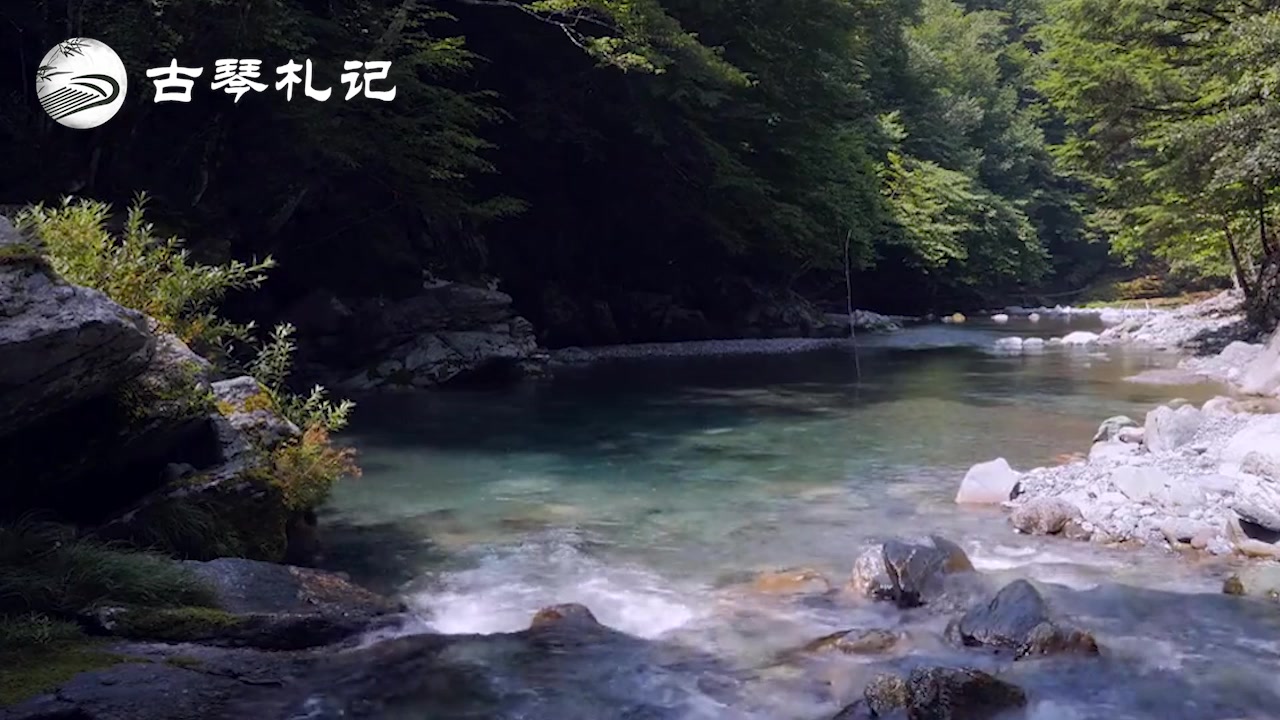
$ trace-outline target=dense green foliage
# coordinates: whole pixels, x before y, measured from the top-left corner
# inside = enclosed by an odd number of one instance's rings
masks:
[[[144,188],[163,223],[194,239],[193,249],[208,262],[273,257],[282,263],[268,291],[281,305],[318,286],[343,294],[400,294],[417,289],[424,271],[453,277],[496,273],[538,322],[556,298],[620,304],[634,291],[662,292],[710,313],[731,300],[739,281],[842,295],[846,243],[860,301],[895,300],[906,309],[997,300],[1054,283],[1080,285],[1099,268],[1073,201],[1073,184],[1053,169],[1045,137],[1058,122],[1032,87],[1043,71],[1030,30],[1042,18],[1038,0],[986,7],[943,0],[641,0],[435,1],[421,0],[172,0],[166,3],[60,0],[15,8],[10,15],[28,71],[43,51],[71,33],[99,38],[120,52],[130,73],[131,96],[119,116],[92,133],[69,133],[46,120],[24,75],[23,100],[1,110],[0,144],[22,148],[3,181],[12,201],[49,200],[76,193],[117,202]],[[261,58],[265,83],[286,60],[314,60],[315,86],[335,88],[327,103],[270,89],[235,99],[208,86],[215,59]],[[357,58],[390,60],[395,101],[343,97],[342,62]],[[176,60],[205,68],[189,103],[154,103],[145,70]],[[902,298],[904,282],[926,291]]]
[[[1116,247],[1132,262],[1156,262],[1189,277],[1234,278],[1249,294],[1255,294],[1256,267],[1266,254],[1274,254],[1278,247],[1273,220],[1280,147],[1275,130],[1280,111],[1274,100],[1280,81],[1280,8],[1274,2],[1244,3],[1213,0],[1057,0],[1049,5],[1053,17],[1043,31],[1050,70],[1041,85],[1075,130],[1059,150],[1064,160],[1096,189],[1098,208],[1093,220],[1114,237]]]

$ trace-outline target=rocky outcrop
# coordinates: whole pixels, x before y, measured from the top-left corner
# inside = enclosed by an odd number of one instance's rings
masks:
[[[166,467],[177,461],[201,467],[217,460],[219,442],[210,421],[213,408],[208,363],[188,349],[178,338],[158,332],[147,318],[117,305],[99,292],[63,283],[40,260],[15,261],[0,263],[0,460],[0,513],[40,508],[80,522],[99,522],[167,482]],[[74,438],[74,453],[65,450]]]
[[[390,387],[427,388],[456,382],[507,379],[542,373],[548,356],[538,345],[532,325],[513,311],[511,296],[495,289],[448,282],[437,282],[424,287],[419,295],[397,300],[377,299],[341,300],[319,290],[301,301],[285,315],[298,329],[305,355],[301,357],[300,371],[332,386],[359,389]]]
[[[121,307],[96,291],[64,283],[45,267],[35,247],[14,230],[9,221],[0,216],[0,436],[79,404],[105,395],[144,370],[154,350],[155,338],[149,333],[144,315]]]

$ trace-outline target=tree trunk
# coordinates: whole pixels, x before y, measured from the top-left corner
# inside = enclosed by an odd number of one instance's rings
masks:
[[[1224,219],[1224,232],[1227,242],[1237,283],[1247,298],[1253,298],[1253,293],[1252,285],[1245,270],[1238,248],[1230,229],[1229,219]]]
[[[1272,246],[1267,230],[1266,205],[1266,191],[1259,185],[1257,192],[1257,205],[1259,228],[1261,246],[1264,256],[1269,256],[1275,253],[1275,249]]]

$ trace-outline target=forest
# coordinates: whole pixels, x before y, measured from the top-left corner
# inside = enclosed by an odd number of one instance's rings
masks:
[[[733,312],[756,289],[785,289],[843,310],[848,271],[853,304],[886,312],[913,313],[1079,300],[1100,283],[1145,277],[1147,295],[1235,284],[1256,297],[1268,294],[1261,261],[1280,244],[1272,225],[1280,147],[1271,130],[1277,111],[1270,97],[1280,81],[1280,16],[1273,4],[1194,0],[359,0],[22,0],[0,10],[8,101],[0,111],[0,144],[6,156],[0,201],[14,206],[84,196],[122,208],[140,191],[149,194],[149,219],[186,238],[196,257],[213,262],[273,258],[279,266],[261,292],[230,312],[266,318],[316,287],[347,297],[412,295],[426,278],[495,279],[552,345],[598,340],[584,318],[601,302],[621,313],[632,294],[659,293],[710,315]],[[54,125],[37,103],[32,78],[45,50],[69,36],[94,37],[116,49],[130,74],[127,104],[111,122],[88,132]],[[190,103],[157,103],[146,70],[171,64],[211,68],[224,57],[261,59],[266,82],[280,64],[313,60],[316,87],[340,87],[326,103],[269,90],[237,99],[200,81]],[[342,99],[338,74],[348,59],[390,60],[395,100]]]

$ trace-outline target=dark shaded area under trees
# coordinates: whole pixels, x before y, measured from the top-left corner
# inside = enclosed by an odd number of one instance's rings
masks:
[[[0,36],[9,55],[0,70],[12,98],[0,113],[0,143],[6,157],[0,200],[17,204],[79,194],[121,205],[140,190],[151,194],[150,216],[210,261],[272,256],[280,266],[262,292],[232,301],[231,314],[270,321],[317,287],[344,297],[411,295],[425,275],[466,280],[495,277],[552,345],[654,339],[632,316],[656,301],[700,311],[713,334],[763,295],[785,289],[842,309],[847,245],[855,306],[905,313],[1076,299],[1076,293],[1111,272],[1109,238],[1143,271],[1209,284],[1229,280],[1227,247],[1205,244],[1222,223],[1187,219],[1169,181],[1138,196],[1128,189],[1147,168],[1152,123],[1169,117],[1156,99],[1099,86],[1087,78],[1110,65],[1079,49],[1079,43],[1162,42],[1160,28],[1107,21],[1108,15],[1084,0],[1002,0],[994,2],[830,0],[544,0],[527,4],[497,0],[177,0],[160,5],[131,0],[22,0],[2,9]],[[56,126],[39,110],[31,77],[43,52],[69,35],[95,36],[119,52],[131,74],[128,103],[114,120],[90,132]],[[270,89],[241,99],[208,88],[215,59],[261,58],[266,83],[287,60],[314,60],[318,86],[335,88],[324,103]],[[342,99],[341,64],[359,58],[391,60],[396,100]],[[173,60],[205,68],[190,103],[155,103],[145,71]],[[1269,164],[1226,183],[1261,188],[1263,219],[1271,205]],[[1219,160],[1187,150],[1180,163],[1211,170]],[[1260,122],[1267,108],[1247,106],[1228,123]],[[1234,65],[1214,61],[1211,74],[1262,63],[1259,56]],[[1156,13],[1137,2],[1118,4],[1110,13]],[[1249,234],[1243,211],[1228,221],[1233,233]],[[1244,127],[1228,143],[1264,140]],[[1152,206],[1179,220],[1148,219]],[[1206,118],[1190,94],[1190,118]]]

